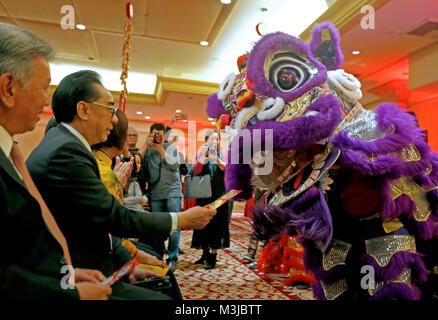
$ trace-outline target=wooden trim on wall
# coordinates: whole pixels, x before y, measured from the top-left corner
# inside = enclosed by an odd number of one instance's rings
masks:
[[[126,103],[140,105],[163,105],[164,92],[174,92],[189,93],[205,95],[209,95],[217,92],[219,88],[219,84],[207,82],[191,80],[157,76],[157,80],[154,94],[129,93]],[[111,91],[115,101],[119,101],[120,91]],[[50,89],[52,95],[57,86],[51,84]]]

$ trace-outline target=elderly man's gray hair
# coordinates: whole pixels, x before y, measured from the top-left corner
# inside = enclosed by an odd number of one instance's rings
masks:
[[[27,88],[28,82],[32,77],[34,70],[32,63],[32,59],[37,56],[43,56],[49,61],[53,59],[54,55],[54,49],[47,43],[34,34],[26,30],[10,24],[4,23],[0,23],[0,75],[6,73],[11,73],[16,79],[20,81],[23,86]]]

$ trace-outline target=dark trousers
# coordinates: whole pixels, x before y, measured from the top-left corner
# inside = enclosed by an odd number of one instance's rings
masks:
[[[171,298],[161,293],[143,288],[122,282],[123,281],[117,281],[112,287],[112,295],[108,297],[111,300],[171,300]]]
[[[169,280],[171,285],[170,289],[164,291],[164,293],[168,295],[174,300],[183,300],[176,278],[173,272],[169,270],[167,274],[165,275],[169,276]],[[141,242],[132,241],[138,249],[142,250],[152,255],[157,257],[158,259],[163,260],[163,256],[161,256],[156,252],[152,246],[145,244]]]

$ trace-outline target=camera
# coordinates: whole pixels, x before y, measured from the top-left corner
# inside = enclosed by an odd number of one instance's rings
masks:
[[[214,146],[209,146],[208,149],[208,154],[211,155],[217,155],[217,148]]]
[[[154,134],[153,143],[158,144],[160,144],[162,142],[162,138],[159,133],[160,132],[157,132]]]

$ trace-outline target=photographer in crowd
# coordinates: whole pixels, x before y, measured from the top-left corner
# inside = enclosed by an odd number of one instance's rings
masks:
[[[159,210],[159,212],[170,210],[170,212],[180,212],[182,208],[182,186],[179,170],[180,164],[185,163],[183,158],[176,148],[168,148],[169,144],[165,142],[165,126],[161,123],[155,123],[150,128],[150,133],[147,138],[146,143],[146,149],[142,167],[144,180],[148,185],[147,193],[150,205],[151,211]],[[177,229],[169,238],[169,246],[168,250],[169,256],[167,262],[170,270],[174,271],[177,267],[180,235],[180,229]],[[141,242],[148,243],[159,251],[159,253],[164,254],[165,250],[164,244],[165,238],[156,236],[140,239]],[[166,152],[167,148],[170,151]]]

